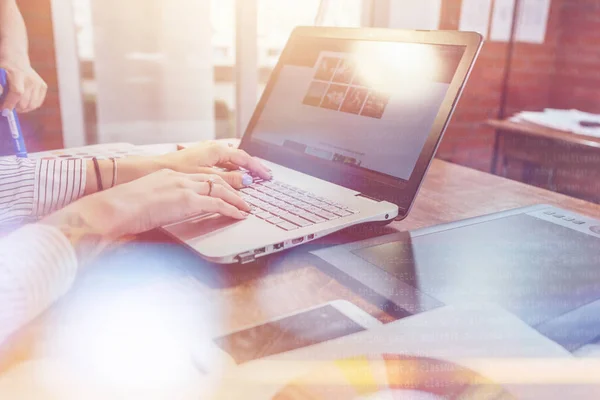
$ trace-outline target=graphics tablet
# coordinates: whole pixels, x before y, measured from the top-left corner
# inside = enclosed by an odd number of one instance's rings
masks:
[[[572,351],[600,339],[600,231],[600,221],[550,206],[538,205],[489,215],[410,232],[399,233],[318,251],[314,253],[333,267],[332,271],[383,308],[396,311],[400,317],[419,313],[446,305],[490,303],[500,306],[513,313],[546,336]]]

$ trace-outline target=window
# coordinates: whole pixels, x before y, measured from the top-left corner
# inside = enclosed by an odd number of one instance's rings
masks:
[[[235,15],[237,0],[117,0],[72,0],[81,70],[87,143],[117,142],[148,143],[230,137],[235,135],[236,95],[236,31]],[[260,95],[294,27],[300,25],[313,25],[322,0],[257,0],[257,59],[258,75],[256,81]],[[327,25],[348,26],[360,26],[362,0],[323,0],[326,4],[323,23]]]
[[[258,60],[261,72],[259,82],[259,93],[262,93],[267,78],[280,56],[291,33],[296,26],[309,26],[314,25],[318,14],[321,1],[324,3],[323,25],[334,26],[359,27],[361,23],[362,5],[362,0],[306,0],[301,1],[289,0],[258,0],[258,49],[259,53]]]

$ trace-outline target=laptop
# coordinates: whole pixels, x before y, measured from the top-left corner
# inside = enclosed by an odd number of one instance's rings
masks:
[[[239,147],[272,169],[273,181],[263,181],[257,178],[251,186],[241,190],[243,198],[254,208],[247,220],[237,221],[218,215],[202,215],[165,227],[167,233],[192,248],[208,261],[222,264],[250,262],[258,258],[303,244],[348,227],[366,223],[387,223],[407,216],[429,165],[450,119],[483,42],[481,35],[473,32],[303,27],[294,30],[270,78]]]

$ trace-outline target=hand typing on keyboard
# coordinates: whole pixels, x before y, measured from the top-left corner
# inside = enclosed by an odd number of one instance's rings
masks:
[[[242,197],[252,208],[252,214],[282,229],[289,231],[304,227],[355,214],[356,211],[342,205],[287,184],[272,180],[266,181],[256,177],[253,184],[247,188],[241,189]]]

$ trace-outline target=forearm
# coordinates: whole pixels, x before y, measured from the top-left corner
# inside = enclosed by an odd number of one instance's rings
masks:
[[[0,0],[0,55],[6,52],[13,54],[17,54],[24,60],[29,62],[28,49],[28,40],[26,27],[22,16],[18,8],[15,0]]]
[[[164,166],[157,158],[136,156],[116,159],[116,167],[111,160],[98,160],[99,173],[103,188],[107,189],[111,187],[113,182],[113,177],[115,174],[114,168],[116,168],[116,180],[115,186],[121,184],[127,183],[140,178],[164,168]],[[95,167],[93,161],[88,159],[86,169],[86,178],[85,195],[89,195],[99,191]]]
[[[41,224],[51,226],[59,230],[67,239],[70,242],[80,264],[85,264],[94,258],[109,244],[114,240],[118,238],[115,228],[112,224],[118,218],[115,218],[116,212],[110,205],[97,202],[92,199],[87,198],[81,200],[54,213],[40,221]]]

